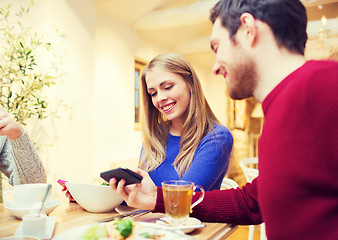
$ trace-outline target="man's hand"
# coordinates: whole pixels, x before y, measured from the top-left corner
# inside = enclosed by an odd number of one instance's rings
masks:
[[[24,131],[20,124],[15,121],[15,120],[11,118],[9,114],[0,110],[0,135],[2,136],[6,135],[9,139],[13,140],[19,137],[23,134]]]
[[[147,210],[152,210],[155,208],[157,196],[157,188],[151,179],[148,173],[140,169],[134,171],[143,176],[142,183],[125,186],[124,187],[125,181],[123,178],[116,186],[116,179],[112,178],[109,183],[112,189],[118,193],[130,207],[132,207]]]

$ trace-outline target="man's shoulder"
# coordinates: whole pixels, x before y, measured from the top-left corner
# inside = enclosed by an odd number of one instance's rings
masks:
[[[302,70],[303,70],[307,71],[311,73],[316,73],[316,72],[325,74],[329,72],[335,72],[337,75],[338,71],[338,62],[333,60],[327,59],[325,60],[311,60],[307,61]]]

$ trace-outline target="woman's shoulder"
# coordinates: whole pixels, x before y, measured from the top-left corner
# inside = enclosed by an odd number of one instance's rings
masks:
[[[206,135],[206,138],[216,138],[222,140],[223,140],[227,139],[232,140],[232,135],[229,129],[223,125],[214,123],[213,130]]]
[[[213,131],[210,133],[219,133],[230,134],[231,136],[231,133],[229,129],[225,126],[220,124],[216,124],[216,122],[213,127]]]

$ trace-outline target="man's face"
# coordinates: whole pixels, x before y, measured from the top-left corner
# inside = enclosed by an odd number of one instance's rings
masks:
[[[219,18],[215,22],[213,28],[210,41],[212,50],[215,52],[216,56],[215,65],[214,63],[213,71],[215,75],[221,74],[226,80],[230,97],[234,99],[242,99],[247,98],[252,96],[257,84],[257,79],[256,66],[254,62],[246,50],[242,47],[242,43],[239,41],[234,42],[230,40],[229,31],[223,27]],[[240,30],[236,33],[239,34]]]

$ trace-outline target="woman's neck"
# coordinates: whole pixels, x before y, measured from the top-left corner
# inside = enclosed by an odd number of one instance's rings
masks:
[[[181,136],[182,131],[183,127],[183,122],[179,121],[172,121],[171,124],[169,131],[170,134],[174,136]]]

